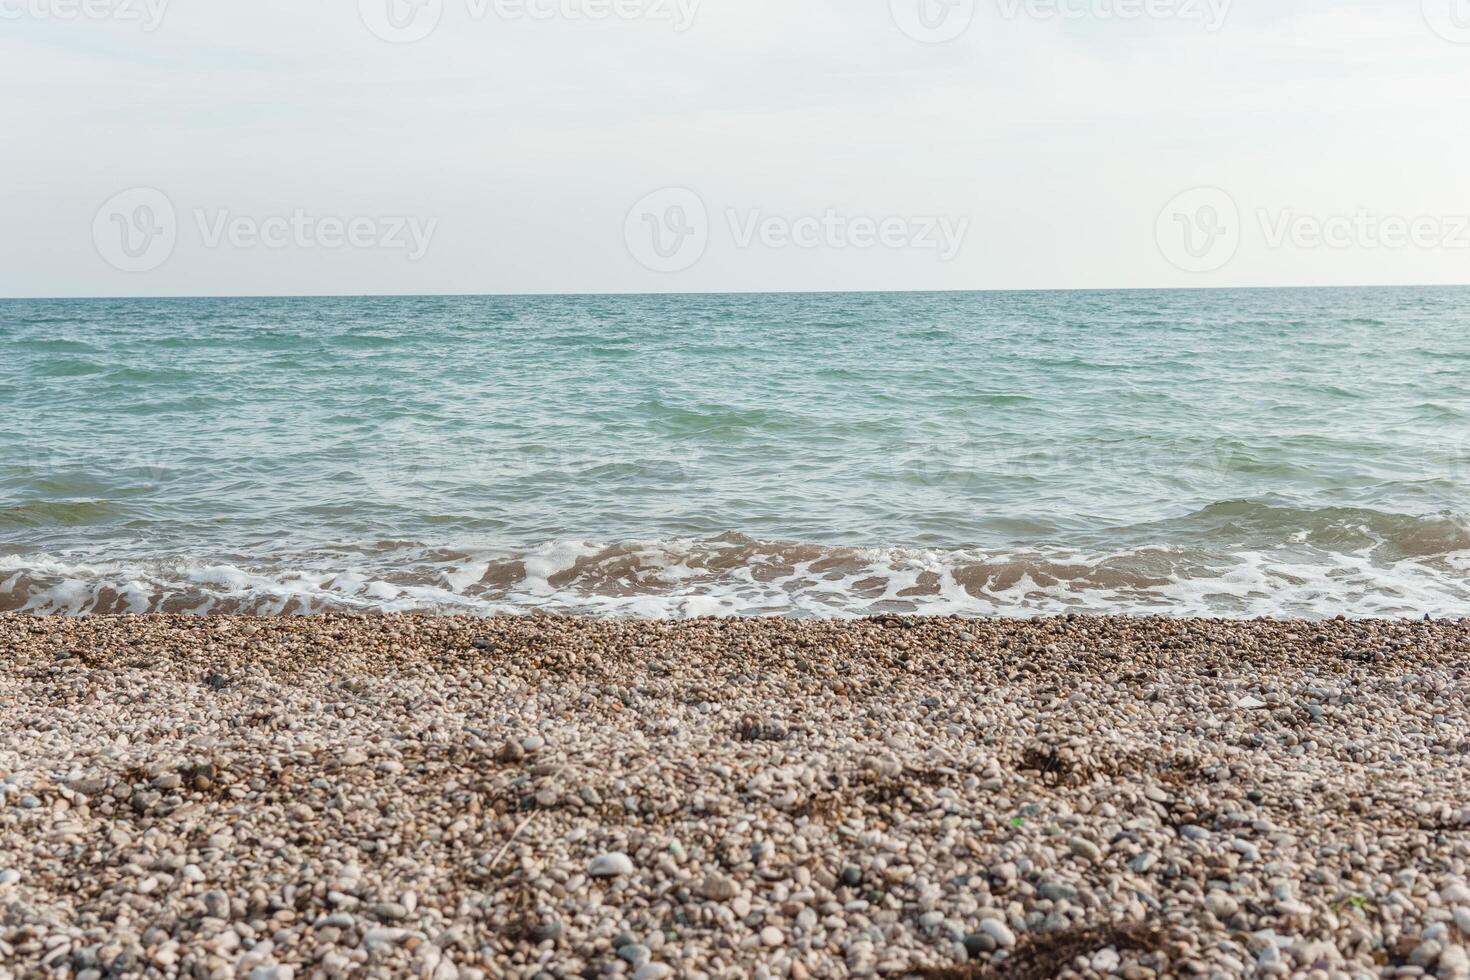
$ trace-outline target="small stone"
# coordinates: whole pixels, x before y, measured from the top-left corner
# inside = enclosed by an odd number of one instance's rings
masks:
[[[861,869],[855,865],[847,865],[843,870],[841,874],[841,878],[844,884],[850,887],[857,887],[861,885],[863,880],[863,874]]]
[[[1470,955],[1462,945],[1448,945],[1439,954],[1436,974],[1439,980],[1470,980]]]
[[[728,902],[740,894],[741,890],[738,884],[731,878],[719,875],[709,875],[700,886],[700,894],[709,901]]]
[[[1248,841],[1237,838],[1231,840],[1231,847],[1238,853],[1248,862],[1258,862],[1261,858],[1259,850],[1256,846]]]
[[[272,964],[257,967],[249,972],[249,980],[294,980],[294,967],[287,965]]]
[[[362,935],[361,945],[368,953],[376,953],[387,949],[395,945],[404,939],[404,931],[397,929],[378,928],[369,930]]]
[[[19,871],[8,868],[0,871],[0,887],[7,887],[15,884],[21,880],[21,875]]]
[[[631,860],[626,854],[619,852],[615,852],[599,856],[590,863],[587,870],[588,875],[595,878],[609,878],[629,875],[634,872],[634,866]]]
[[[761,930],[760,937],[762,944],[768,947],[773,947],[780,946],[785,944],[785,937],[781,930],[771,926],[767,926]]]
[[[1102,859],[1102,851],[1095,843],[1080,836],[1073,836],[1068,841],[1068,845],[1072,852],[1094,864]]]
[[[1252,696],[1247,696],[1236,702],[1236,708],[1243,710],[1259,710],[1267,707],[1267,703]]]
[[[1009,948],[1015,946],[1017,940],[1013,931],[1003,922],[998,919],[986,919],[981,922],[979,927],[982,932],[992,938],[1000,948]]]
[[[367,914],[381,922],[395,922],[405,919],[409,913],[405,906],[397,902],[379,902],[367,906]]]
[[[203,899],[206,915],[217,919],[227,919],[230,915],[230,905],[228,897],[220,890],[212,890],[205,893]]]
[[[1224,922],[1239,911],[1239,903],[1232,897],[1224,892],[1216,890],[1210,893],[1206,900],[1206,906],[1214,917]]]
[[[1052,879],[1048,879],[1042,882],[1038,888],[1038,894],[1044,899],[1051,901],[1071,900],[1077,897],[1077,889],[1070,884]]]
[[[99,795],[106,789],[106,780],[99,776],[87,776],[70,781],[66,784],[72,791],[90,797]]]
[[[1437,962],[1443,949],[1439,943],[1430,940],[1418,944],[1410,954],[1409,961],[1411,965],[1427,968]]]
[[[1287,919],[1302,923],[1308,922],[1313,917],[1313,909],[1304,903],[1292,900],[1278,901],[1275,907],[1278,914]]]
[[[662,980],[672,975],[672,969],[663,963],[648,962],[637,968],[633,975],[634,980]]]
[[[621,959],[635,967],[647,962],[651,957],[651,950],[645,945],[636,942],[623,945],[617,949],[617,956]]]
[[[531,939],[538,944],[545,942],[559,940],[563,933],[563,924],[557,920],[553,920],[535,927],[531,932]]]
[[[1454,919],[1456,926],[1464,936],[1470,937],[1470,906],[1460,906],[1455,909],[1454,914]]]

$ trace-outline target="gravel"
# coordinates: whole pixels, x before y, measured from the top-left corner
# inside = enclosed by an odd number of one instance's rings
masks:
[[[1066,618],[1023,622],[889,618],[852,622],[373,618],[256,619],[159,617],[59,619],[0,616],[0,977],[389,978],[975,976],[1470,977],[1470,626],[1463,622],[1248,622]]]

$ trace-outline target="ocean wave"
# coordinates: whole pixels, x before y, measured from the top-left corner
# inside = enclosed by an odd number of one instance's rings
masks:
[[[406,541],[244,560],[178,556],[148,560],[98,560],[76,555],[16,554],[0,557],[0,612],[66,615],[144,613],[307,615],[327,612],[513,614],[539,610],[582,616],[661,618],[777,615],[834,618],[889,614],[1026,617],[1062,613],[1201,616],[1386,617],[1459,615],[1470,603],[1470,541],[1442,537],[1438,543],[1464,547],[1386,559],[1380,546],[1333,552],[1296,539],[1268,549],[1219,549],[1158,545],[1102,553],[1057,547],[992,550],[973,548],[848,547],[760,540],[729,534],[713,538],[621,542],[559,541],[523,550],[434,548]]]

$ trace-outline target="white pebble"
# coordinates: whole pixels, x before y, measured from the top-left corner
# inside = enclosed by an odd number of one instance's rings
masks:
[[[1005,948],[1013,947],[1017,941],[1015,934],[1005,923],[997,919],[985,919],[979,924],[980,931],[993,938],[1000,947]]]
[[[634,866],[631,860],[626,854],[619,852],[614,852],[597,857],[589,864],[587,872],[591,877],[598,878],[618,877],[633,874]]]

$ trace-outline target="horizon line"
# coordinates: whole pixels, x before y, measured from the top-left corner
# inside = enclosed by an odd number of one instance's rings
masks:
[[[555,292],[415,293],[266,293],[123,295],[99,295],[0,296],[0,302],[78,302],[192,300],[351,299],[596,298],[614,298],[743,296],[920,295],[1024,294],[1029,293],[1123,293],[1342,290],[1439,289],[1470,288],[1470,283],[1370,283],[1349,285],[1340,284],[1206,286],[1055,287],[948,289],[754,290],[668,291],[636,291],[618,292],[596,291]]]

